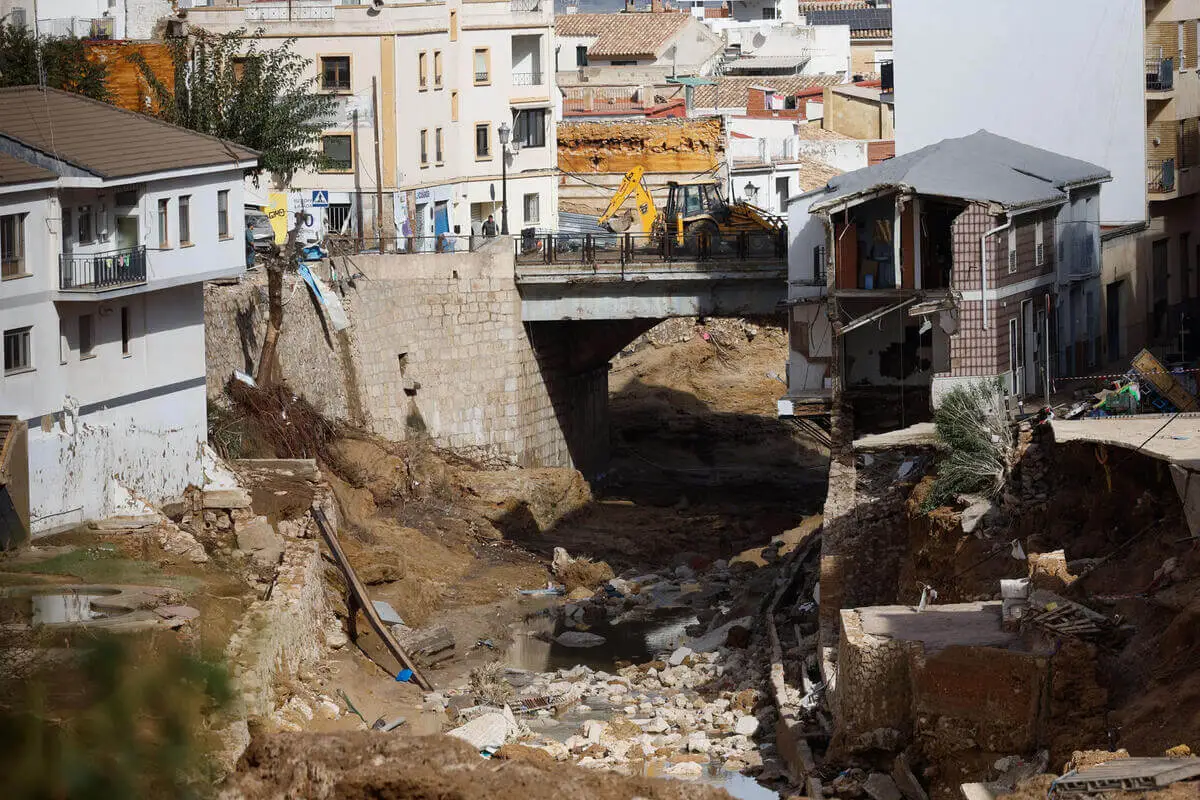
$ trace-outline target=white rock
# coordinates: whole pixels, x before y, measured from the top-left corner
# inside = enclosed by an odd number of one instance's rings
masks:
[[[688,735],[686,745],[687,751],[695,753],[707,753],[710,748],[710,743],[705,733],[701,731],[697,731]]]
[[[589,740],[583,736],[573,735],[566,740],[563,744],[571,751],[584,749],[586,747],[590,745]]]
[[[610,755],[616,760],[624,760],[629,752],[634,746],[633,742],[626,740],[619,740],[608,745]]]
[[[583,734],[590,743],[600,743],[602,735],[606,727],[604,723],[598,720],[586,720],[583,725]]]
[[[752,716],[741,716],[735,724],[735,732],[740,735],[751,736],[758,730],[759,722],[757,718]]]
[[[672,764],[665,769],[664,773],[671,776],[679,778],[697,778],[701,776],[703,772],[703,766],[694,762],[680,762],[682,763]]]
[[[606,643],[605,637],[592,633],[580,631],[567,631],[554,638],[557,643],[567,647],[584,648],[597,646]]]
[[[689,701],[687,696],[681,693],[675,696],[672,700],[675,707],[681,709],[686,709],[689,705]]]
[[[736,626],[750,628],[753,623],[753,617],[743,617],[731,621],[719,627],[708,633],[689,642],[689,646],[696,652],[710,652],[724,646],[729,630]]]
[[[481,751],[490,747],[498,748],[504,744],[510,736],[516,733],[516,727],[505,714],[498,712],[484,714],[447,733],[447,735],[462,739],[470,744],[477,750]]]
[[[563,743],[552,740],[538,747],[550,754],[556,761],[562,761],[570,758],[570,750]]]
[[[661,717],[657,717],[647,721],[641,726],[644,731],[652,733],[662,733],[668,730],[670,727],[669,723]]]

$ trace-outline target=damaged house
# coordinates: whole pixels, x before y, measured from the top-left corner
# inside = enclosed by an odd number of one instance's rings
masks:
[[[1081,362],[1098,341],[1099,189],[1111,176],[1105,168],[981,131],[965,137],[945,140],[882,163],[835,177],[819,190],[794,197],[789,201],[789,279],[790,333],[789,392],[779,405],[783,417],[827,410],[836,385],[849,396],[865,394],[898,403],[914,415],[927,414],[942,392],[971,379],[1001,377],[1012,396],[1039,397],[1053,377]]]
[[[3,339],[3,371],[0,375],[0,417],[10,418],[4,429],[22,434],[19,452],[0,443],[0,456],[7,450],[7,497],[22,504],[13,514],[35,534],[126,511],[135,497],[157,504],[181,495],[190,483],[202,483],[201,449],[207,438],[203,282],[238,275],[245,270],[243,173],[258,162],[255,152],[78,95],[50,89],[19,87],[0,90],[0,329]]]

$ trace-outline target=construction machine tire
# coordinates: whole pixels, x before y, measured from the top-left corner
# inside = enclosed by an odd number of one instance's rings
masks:
[[[712,220],[705,219],[689,224],[685,231],[685,236],[689,248],[699,254],[704,253],[710,256],[717,252],[721,243],[721,236],[718,226]]]

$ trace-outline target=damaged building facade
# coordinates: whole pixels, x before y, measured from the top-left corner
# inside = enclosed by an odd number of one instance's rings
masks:
[[[28,526],[34,534],[121,512],[130,495],[161,504],[202,479],[200,451],[207,437],[205,385],[203,282],[245,272],[242,172],[256,165],[257,153],[76,95],[55,90],[23,87],[0,90],[0,158],[4,161],[0,191],[0,242],[3,252],[0,310],[4,359],[0,385],[0,413],[26,425],[27,470],[7,467],[27,483]]]
[[[1019,397],[1040,395],[1057,369],[1071,369],[1078,354],[1092,346],[1098,333],[1083,310],[1095,295],[1099,270],[1099,186],[1110,178],[1106,169],[981,131],[834,178],[822,189],[793,198],[789,206],[789,292],[791,343],[789,390],[779,409],[787,417],[812,404],[827,408],[835,385],[846,393],[867,392],[899,398],[901,406],[926,415],[940,394],[954,386],[980,378],[1002,378],[1009,393]]]

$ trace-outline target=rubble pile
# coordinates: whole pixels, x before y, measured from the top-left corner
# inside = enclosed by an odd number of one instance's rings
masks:
[[[545,753],[552,760],[632,775],[661,775],[697,779],[744,772],[764,782],[791,780],[774,746],[777,713],[765,688],[769,671],[769,648],[759,626],[764,599],[770,596],[780,575],[779,543],[753,553],[766,567],[756,567],[749,559],[732,564],[684,554],[673,569],[641,575],[627,574],[607,580],[587,599],[568,600],[550,610],[555,620],[553,641],[560,647],[579,648],[581,661],[607,643],[603,634],[631,621],[664,620],[652,659],[636,664],[618,660],[609,668],[595,661],[543,673],[506,668],[501,678],[514,688],[504,706],[487,704],[476,685],[425,695],[426,708],[443,711],[455,727],[448,734],[469,742],[487,756],[516,745]],[[556,559],[562,564],[570,556],[561,552]]]

